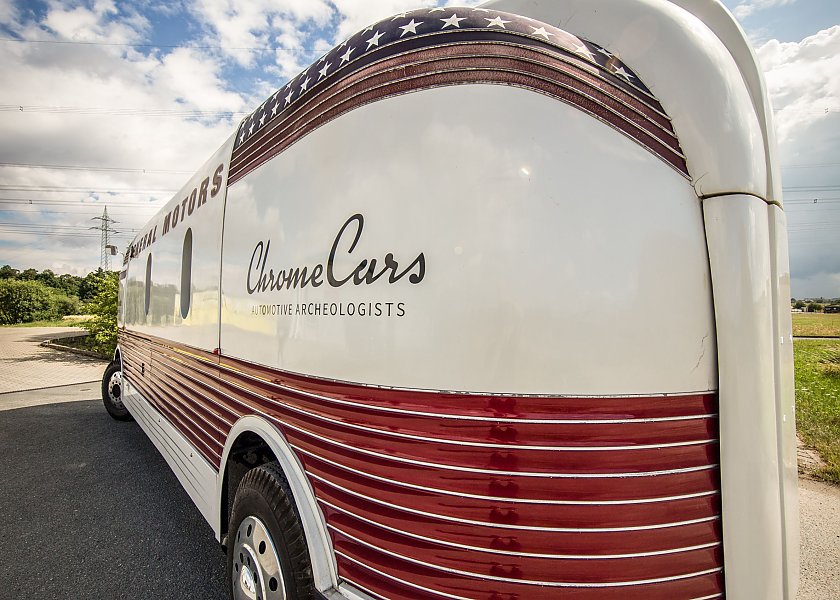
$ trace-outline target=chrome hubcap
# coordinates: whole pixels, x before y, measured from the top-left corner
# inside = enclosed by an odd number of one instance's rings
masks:
[[[110,377],[107,388],[108,390],[109,399],[117,408],[122,409],[124,408],[121,398],[121,382],[122,376],[121,371],[116,371]]]
[[[233,555],[233,567],[232,580],[234,600],[285,600],[286,597],[279,557],[269,534],[262,521],[252,515],[244,519],[238,529],[232,549]]]

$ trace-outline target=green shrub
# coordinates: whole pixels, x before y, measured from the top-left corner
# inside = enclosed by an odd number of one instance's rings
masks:
[[[78,310],[79,303],[77,298],[67,296],[35,280],[19,280],[5,279],[0,281],[0,324],[10,324],[25,323],[40,320],[51,320],[60,318],[68,314],[72,314]]]
[[[108,355],[113,354],[117,341],[118,276],[117,272],[108,272],[103,274],[97,284],[96,292],[87,304],[88,311],[94,317],[80,325],[88,330],[93,343],[92,347],[98,352]]]

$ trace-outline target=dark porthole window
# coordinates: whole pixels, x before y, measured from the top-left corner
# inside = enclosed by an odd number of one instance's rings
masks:
[[[185,234],[183,243],[181,269],[180,303],[181,315],[185,320],[189,312],[191,301],[191,264],[192,258],[193,238],[191,228],[188,228]]]
[[[151,283],[152,269],[152,254],[150,252],[147,258],[146,266],[145,283],[144,309],[145,315],[148,315],[150,309],[151,289],[152,281]]]

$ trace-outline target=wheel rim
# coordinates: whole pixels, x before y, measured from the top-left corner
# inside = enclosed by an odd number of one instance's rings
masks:
[[[116,371],[111,376],[108,382],[107,389],[109,399],[112,404],[119,409],[123,409],[124,407],[121,397],[121,380],[122,378],[121,371]]]
[[[286,597],[279,557],[267,529],[257,517],[249,516],[243,520],[238,529],[232,550],[233,554],[232,585],[235,600],[285,600]]]

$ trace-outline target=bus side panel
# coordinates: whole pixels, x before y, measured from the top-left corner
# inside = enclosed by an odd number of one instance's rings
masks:
[[[561,101],[520,88],[473,84],[418,91],[360,107],[309,133],[232,184],[228,192],[222,274],[223,297],[218,392],[229,420],[253,414],[272,422],[294,448],[309,477],[329,529],[342,578],[387,598],[484,597],[494,593],[532,598],[714,598],[723,591],[717,440],[717,368],[711,285],[701,205],[689,182],[678,170],[610,126]],[[259,150],[271,146],[270,131],[243,152],[259,163]]]
[[[700,204],[688,181],[667,164],[615,130],[568,105],[530,91],[495,85],[469,85],[427,90],[362,107],[313,132],[229,188],[223,260],[222,354],[298,373],[378,385],[499,393],[638,394],[704,391],[717,387],[710,284]]]
[[[135,242],[128,268],[126,314],[125,326],[129,331],[161,337],[211,351],[218,346],[219,292],[219,269],[221,253],[221,234],[228,169],[232,144],[232,137],[202,167],[146,228]]]

